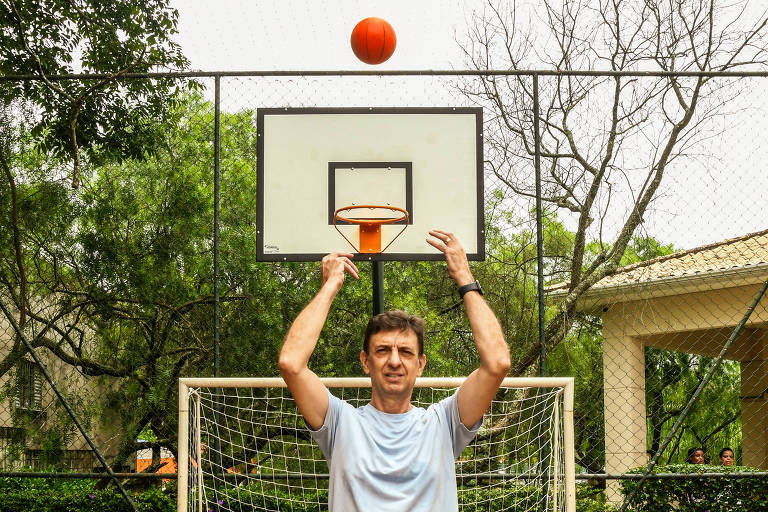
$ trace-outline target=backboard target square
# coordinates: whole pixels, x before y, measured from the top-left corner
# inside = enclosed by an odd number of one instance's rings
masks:
[[[408,224],[413,224],[412,171],[412,162],[328,162],[328,199],[328,224],[333,225],[334,214],[338,209],[349,206],[368,205],[395,206],[405,209],[409,214]],[[375,209],[355,211],[355,218],[377,218],[382,212]],[[399,221],[400,225],[406,221]]]
[[[405,231],[395,239],[405,223],[381,225],[381,247],[394,240],[384,253],[358,255],[358,260],[443,260],[444,255],[425,242],[430,229],[443,229],[454,233],[464,246],[469,259],[484,260],[482,108],[271,108],[257,110],[258,233],[257,259],[261,261],[313,261],[332,251],[356,252],[344,238],[356,242],[360,226],[333,222],[333,214],[338,208],[355,205],[383,205],[406,209],[409,217]],[[355,209],[356,218],[382,218],[381,210]]]

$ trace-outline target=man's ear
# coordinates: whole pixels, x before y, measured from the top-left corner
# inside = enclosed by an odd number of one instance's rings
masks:
[[[422,376],[421,375],[426,365],[427,360],[426,358],[426,354],[422,354],[419,358],[419,365],[418,376]]]
[[[365,351],[364,350],[360,352],[360,359],[362,367],[366,374],[370,374],[370,370],[368,366],[367,355]]]

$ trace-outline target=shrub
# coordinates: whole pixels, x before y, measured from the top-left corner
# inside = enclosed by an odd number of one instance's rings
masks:
[[[96,481],[75,479],[13,478],[0,478],[0,512],[100,512],[104,511],[127,512],[131,510],[118,490],[111,488],[95,490]],[[163,492],[155,487],[131,493],[138,512],[173,512],[177,509],[175,496]]]
[[[577,497],[576,510],[579,512],[617,512],[619,508],[606,503],[605,494],[605,490],[590,484],[577,484]]]
[[[17,478],[0,478],[0,512],[95,512],[99,511],[126,512],[130,510],[119,491],[111,487],[103,490],[94,490],[96,482],[89,480],[69,479]],[[278,506],[290,501],[295,512],[319,512],[327,508],[327,490],[322,489],[298,494],[272,484],[254,482],[249,485],[230,489],[218,495],[224,508],[235,506],[236,502],[248,503],[252,499],[260,505],[278,510]],[[473,511],[478,503],[483,510],[525,510],[540,506],[541,489],[533,484],[514,488],[496,489],[480,486],[466,486],[459,489],[460,504],[474,504],[469,508]],[[155,487],[132,494],[138,512],[173,512],[177,509],[175,491],[164,492]],[[577,485],[577,511],[582,512],[614,512],[615,508],[605,504],[604,491],[589,485]],[[203,509],[216,508],[213,503],[206,503]]]
[[[268,509],[278,510],[278,504],[285,505],[288,499],[292,504],[292,510],[299,512],[318,512],[327,508],[327,490],[321,489],[301,493],[300,498],[295,491],[291,494],[287,490],[273,485],[255,482],[248,485],[231,489],[219,495],[224,509],[232,508],[237,510],[236,502],[250,503],[252,501]],[[458,488],[459,505],[468,505],[468,510],[480,509],[489,511],[502,510],[537,510],[541,504],[541,488],[534,485],[524,485],[517,487],[513,485],[505,488],[491,488],[480,485],[476,487],[469,485]],[[577,490],[577,511],[582,512],[613,512],[617,509],[605,503],[604,491],[588,485],[578,485]],[[204,508],[215,508],[213,503],[204,504]]]
[[[671,465],[654,467],[652,474],[665,473],[685,473],[689,474],[751,472],[760,475],[754,478],[695,478],[647,480],[637,494],[629,503],[633,508],[645,512],[665,512],[669,511],[690,512],[755,512],[768,510],[768,472],[755,468],[732,466],[733,467],[684,464]],[[639,487],[639,480],[623,480],[622,491],[626,498]],[[637,474],[645,473],[645,466],[628,472]]]

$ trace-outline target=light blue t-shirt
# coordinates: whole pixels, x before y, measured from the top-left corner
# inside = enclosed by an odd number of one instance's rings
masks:
[[[460,421],[456,393],[425,409],[415,407],[401,415],[381,412],[370,404],[357,408],[329,393],[329,405],[322,428],[311,432],[327,460],[330,470],[329,495],[329,511],[334,512],[372,511],[377,512],[449,512],[458,510],[455,468],[455,460],[474,437],[483,420],[468,430]]]

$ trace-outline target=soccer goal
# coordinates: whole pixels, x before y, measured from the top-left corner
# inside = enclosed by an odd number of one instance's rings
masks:
[[[313,441],[282,378],[184,378],[179,384],[178,508],[179,512],[236,511],[327,511],[328,467],[318,447]],[[554,511],[575,512],[575,475],[573,444],[573,378],[506,378],[497,394],[474,441],[467,447],[455,464],[460,510],[507,511]],[[424,408],[450,395],[463,382],[464,378],[419,378],[416,383],[411,403]],[[327,378],[322,381],[337,396],[356,406],[365,405],[370,399],[370,380],[366,378]]]

